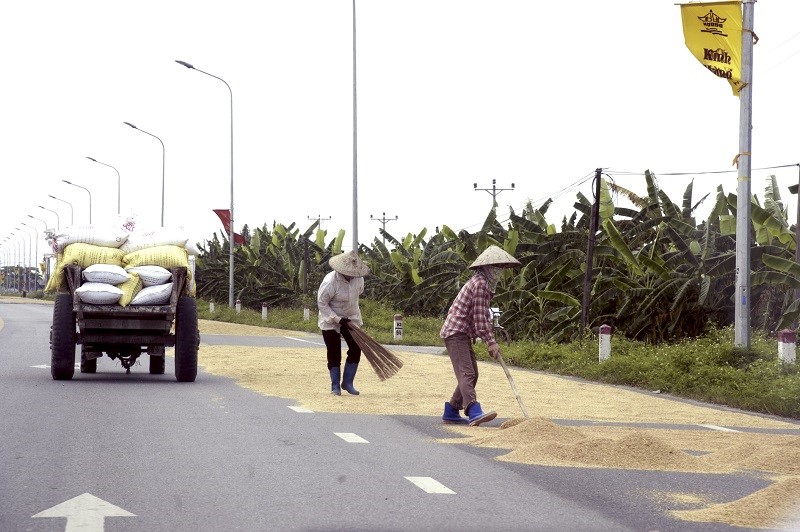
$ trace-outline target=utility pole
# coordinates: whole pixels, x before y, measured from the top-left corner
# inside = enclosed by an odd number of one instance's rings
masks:
[[[373,220],[381,222],[383,227],[383,233],[382,235],[384,247],[385,245],[385,227],[387,222],[395,220],[398,220],[398,216],[396,214],[394,218],[387,218],[385,212],[382,213],[383,218],[376,218],[372,216],[374,215],[370,215],[370,219]]]
[[[326,220],[331,220],[331,217],[324,218],[320,215],[316,216],[318,217],[313,217],[309,216],[308,219],[311,220],[315,220],[318,222],[318,226],[321,230],[321,221]]]
[[[586,268],[584,277],[581,320],[581,334],[583,335],[587,324],[589,309],[591,302],[591,288],[593,273],[593,255],[595,244],[595,236],[597,231],[599,214],[599,207],[601,184],[601,168],[597,168],[594,180],[594,200],[592,206],[589,223],[589,229],[586,259]]]
[[[798,200],[796,212],[795,231],[795,240],[796,244],[795,257],[795,262],[800,263],[800,193],[798,192],[800,188],[800,174],[798,180],[798,184],[792,185],[789,188],[790,193],[798,195]],[[800,299],[800,289],[794,289],[794,296],[795,300]],[[800,173],[800,163],[797,164],[799,173]]]
[[[754,0],[744,0],[742,4],[743,14],[742,24],[741,79],[743,85],[739,93],[740,105],[740,120],[738,164],[736,243],[736,291],[734,325],[735,338],[733,346],[747,350],[750,349],[751,332],[750,328],[751,248],[751,166],[752,128],[752,96],[754,21]]]
[[[500,192],[504,191],[509,190],[513,191],[515,187],[515,183],[511,183],[511,188],[497,188],[496,183],[496,179],[492,179],[492,189],[484,188],[478,188],[477,183],[474,183],[474,191],[486,191],[493,196],[493,208],[496,204],[496,197]]]

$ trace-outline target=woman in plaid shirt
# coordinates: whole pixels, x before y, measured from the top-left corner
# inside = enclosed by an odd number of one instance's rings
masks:
[[[473,427],[492,420],[498,415],[493,411],[484,413],[478,401],[475,388],[478,378],[478,369],[476,356],[472,347],[473,341],[479,337],[487,345],[490,356],[496,360],[501,351],[493,333],[493,326],[490,316],[490,303],[503,269],[520,266],[521,262],[497,246],[490,246],[468,267],[476,272],[460,290],[450,308],[440,333],[443,339],[452,364],[456,379],[457,385],[449,401],[444,404],[444,412],[442,418],[445,423],[468,423]],[[468,418],[462,417],[459,412],[463,408]]]

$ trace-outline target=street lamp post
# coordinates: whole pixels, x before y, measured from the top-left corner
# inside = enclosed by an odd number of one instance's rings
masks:
[[[28,217],[39,221],[43,223],[45,228],[45,231],[47,231],[48,227],[46,221],[43,220],[35,217],[31,215],[28,215]]]
[[[16,239],[9,240],[14,243],[16,260],[15,263],[15,271],[16,289],[20,292],[22,288],[22,284],[20,272],[23,269],[21,265],[22,259],[20,241],[18,240],[19,236],[14,233],[10,233],[13,236],[18,238]],[[24,247],[24,241],[23,244]]]
[[[234,186],[233,157],[233,99],[232,90],[229,84],[223,79],[215,75],[197,68],[191,64],[180,60],[176,60],[177,63],[189,69],[199,72],[223,82],[229,90],[230,98],[230,172],[230,209],[229,244],[229,307],[234,308],[234,239],[235,235],[234,230]]]
[[[60,230],[60,218],[57,212],[40,205],[37,206],[37,207],[44,210],[54,213],[57,219],[57,230]]]
[[[22,262],[25,269],[25,280],[24,284],[26,291],[28,287],[29,271],[28,261],[29,263],[29,252],[31,241],[31,235],[26,231],[16,226],[15,229],[20,231],[28,237],[29,241],[29,245],[26,251],[24,239],[22,239],[22,252],[23,258]]]
[[[14,278],[15,282],[18,278],[17,271],[17,266],[19,254],[19,248],[18,244],[15,239],[12,238],[13,234],[12,232],[6,239],[9,245],[13,245],[13,249],[10,249],[11,254],[11,258],[10,262],[13,266]],[[13,283],[9,283],[8,286],[13,289],[15,287]]]
[[[89,197],[89,223],[91,226],[92,222],[92,208],[91,193],[89,189],[80,185],[78,185],[67,180],[63,179],[62,180],[63,182],[70,185],[80,188],[84,189],[88,193]]]
[[[56,197],[52,195],[48,195],[49,197],[68,204],[70,206],[71,212],[71,225],[74,225],[74,211],[73,207],[71,203],[65,200]]]
[[[164,204],[165,182],[165,147],[163,141],[157,136],[144,130],[139,128],[131,123],[127,122],[122,122],[132,128],[155,138],[161,143],[162,147],[162,180],[161,203],[161,227],[164,227]]]
[[[118,178],[118,216],[121,212],[120,192],[121,186],[121,178],[118,170],[113,166],[95,159],[87,156],[86,158],[92,161],[97,163],[114,169],[117,174]]]
[[[25,223],[24,221],[20,223],[25,226],[34,230],[36,237],[34,241],[34,258],[32,266],[34,267],[36,271],[35,278],[38,282],[39,269],[38,254],[38,247],[39,233],[37,229],[31,225]]]
[[[5,237],[3,240],[3,244],[5,244],[8,249],[5,251],[6,259],[5,258],[3,273],[4,271],[4,288],[8,289],[10,284],[9,281],[10,281],[8,273],[9,273],[9,265],[13,260],[12,249],[10,248],[9,237]]]
[[[27,215],[31,218],[39,221],[43,223],[45,227],[45,231],[49,230],[48,229],[47,224],[44,220],[31,216],[33,215]],[[49,267],[47,267],[45,273],[45,281],[46,283],[49,278]],[[44,260],[45,264],[47,264],[47,260]],[[45,256],[43,256],[43,259],[45,259]],[[45,255],[47,254],[42,254]]]

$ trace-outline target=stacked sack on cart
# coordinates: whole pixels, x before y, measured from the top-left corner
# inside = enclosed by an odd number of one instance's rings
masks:
[[[109,305],[118,304],[124,307],[130,305],[157,305],[168,304],[172,293],[173,281],[170,267],[186,267],[190,296],[195,297],[194,268],[194,257],[199,254],[182,228],[162,228],[143,231],[131,230],[130,222],[119,228],[105,228],[90,226],[73,226],[59,233],[51,232],[46,236],[53,249],[57,262],[53,273],[45,289],[48,293],[66,289],[65,268],[68,264],[81,267],[82,284],[75,291],[83,303]]]

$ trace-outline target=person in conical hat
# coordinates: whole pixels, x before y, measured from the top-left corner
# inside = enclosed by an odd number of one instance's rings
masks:
[[[342,387],[350,394],[359,395],[359,391],[354,388],[353,382],[361,358],[361,349],[352,337],[348,328],[348,322],[359,326],[363,325],[359,303],[359,296],[364,292],[364,277],[369,274],[369,268],[359,257],[355,250],[336,255],[329,260],[329,264],[333,270],[325,276],[318,290],[317,302],[319,311],[318,322],[327,351],[327,365],[331,380],[331,394],[340,395]],[[340,342],[343,337],[348,347],[346,361],[343,375],[341,369],[342,348]]]
[[[497,246],[492,245],[482,252],[468,268],[475,270],[473,276],[462,287],[452,303],[440,332],[452,364],[457,383],[449,401],[444,403],[444,412],[442,418],[445,423],[460,423],[475,426],[494,419],[497,415],[495,411],[484,412],[478,400],[475,388],[478,380],[478,368],[476,356],[472,346],[474,340],[480,338],[487,346],[491,357],[497,359],[500,354],[500,348],[495,338],[490,313],[490,307],[497,283],[505,268],[520,267],[521,263],[511,255]],[[459,411],[463,409],[467,417],[462,417]]]

